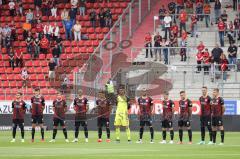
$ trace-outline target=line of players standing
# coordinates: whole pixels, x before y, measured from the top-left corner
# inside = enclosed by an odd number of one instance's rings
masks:
[[[201,114],[200,118],[201,128],[201,141],[197,144],[205,144],[205,127],[207,127],[209,132],[210,140],[208,144],[216,144],[217,129],[219,129],[221,133],[221,146],[224,142],[224,131],[222,117],[225,111],[223,98],[219,97],[219,89],[214,89],[213,92],[212,99],[208,94],[207,87],[202,87],[202,95],[199,99],[201,106]],[[183,144],[183,131],[185,128],[188,132],[189,140],[189,144],[192,144],[191,115],[192,117],[192,102],[186,96],[186,92],[182,91],[180,93],[180,99],[179,103],[180,111],[178,122],[179,132],[179,140],[178,144]],[[111,142],[110,137],[109,119],[111,111],[111,104],[105,95],[105,91],[100,91],[98,99],[96,102],[97,107],[93,110],[98,114],[97,118],[98,132],[98,142],[102,142],[102,126],[106,127],[107,138],[106,142]],[[145,125],[150,127],[151,143],[153,143],[154,136],[154,132],[152,124],[152,111],[153,101],[151,97],[147,96],[147,90],[144,90],[141,97],[138,99],[140,124],[140,137],[137,143],[142,143],[142,139]],[[88,142],[88,134],[86,113],[88,110],[88,100],[82,94],[82,90],[78,90],[78,97],[74,99],[75,121],[75,139],[71,142],[78,142],[79,127],[82,126],[84,130],[85,138],[85,142]],[[45,102],[44,98],[40,93],[40,88],[34,90],[35,94],[31,99],[31,106],[30,111],[32,114],[32,142],[34,142],[35,134],[35,127],[38,125],[41,129],[41,141],[44,141],[43,113],[45,106]],[[65,114],[67,111],[67,105],[61,93],[58,93],[56,100],[53,101],[53,109],[54,113],[53,120],[53,134],[51,142],[55,142],[57,131],[59,124],[62,128],[66,143],[69,142],[65,122]],[[164,92],[162,120],[162,136],[163,140],[159,143],[166,144],[166,131],[170,130],[170,144],[173,144],[174,134],[173,126],[174,114],[174,103],[171,99],[170,101],[168,92]],[[18,125],[21,131],[22,142],[24,142],[24,117],[26,110],[26,103],[21,98],[22,94],[19,91],[16,95],[16,99],[12,102],[13,114],[13,130],[12,132],[13,138],[10,142],[15,142],[15,140],[17,127]]]

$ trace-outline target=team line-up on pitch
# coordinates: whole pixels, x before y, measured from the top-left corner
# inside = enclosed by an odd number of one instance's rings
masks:
[[[128,142],[131,143],[131,135],[129,125],[128,111],[131,107],[130,99],[127,97],[124,86],[119,86],[118,93],[114,101],[107,98],[105,91],[99,91],[97,100],[96,101],[96,105],[92,110],[99,115],[97,116],[98,138],[98,142],[102,142],[102,130],[105,126],[107,137],[106,142],[111,142],[110,137],[110,133],[109,120],[113,104],[117,104],[114,124],[115,128],[116,143],[120,143],[120,127],[125,127]],[[207,87],[202,87],[202,95],[199,99],[201,107],[200,125],[201,129],[201,141],[197,144],[205,144],[205,127],[207,127],[209,134],[209,145],[216,145],[217,130],[219,130],[221,135],[221,141],[219,145],[223,145],[224,141],[224,136],[223,117],[225,110],[223,98],[219,96],[219,89],[217,88],[212,91],[212,97],[209,96]],[[139,133],[139,139],[136,143],[143,143],[142,139],[145,125],[149,127],[151,137],[150,139],[150,143],[154,143],[154,130],[152,125],[153,99],[147,95],[147,90],[143,88],[141,97],[138,98],[140,126]],[[192,144],[191,115],[192,117],[192,101],[187,98],[185,90],[180,92],[179,109],[180,109],[178,121],[179,140],[178,144],[183,144],[183,130],[187,130],[189,139],[188,144]],[[78,90],[78,97],[74,98],[73,105],[75,112],[75,139],[71,142],[78,142],[79,127],[81,126],[84,128],[85,142],[88,142],[87,113],[89,106],[87,98],[83,96],[82,90]],[[36,126],[39,126],[41,131],[41,141],[44,142],[43,112],[45,107],[45,102],[44,98],[41,94],[39,88],[35,88],[34,91],[35,95],[31,99],[31,104],[30,111],[32,115],[32,129],[31,133],[32,137],[32,142],[34,142],[35,136],[35,130]],[[169,97],[168,92],[164,92],[162,104],[163,108],[162,113],[162,140],[160,143],[165,144],[167,143],[166,138],[168,130],[170,133],[170,144],[174,143],[174,139],[173,120],[175,109],[174,110],[175,104]],[[53,132],[52,139],[48,142],[56,142],[57,129],[60,124],[62,128],[66,143],[69,142],[65,121],[65,115],[67,111],[67,104],[61,93],[59,92],[56,98],[53,102]],[[13,127],[12,131],[13,138],[10,142],[16,142],[16,132],[18,126],[21,131],[21,142],[24,142],[24,118],[27,107],[25,102],[22,99],[22,93],[17,91],[16,98],[12,103],[13,118]]]

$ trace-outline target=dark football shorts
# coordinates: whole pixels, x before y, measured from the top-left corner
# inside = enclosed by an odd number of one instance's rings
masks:
[[[162,122],[162,128],[172,128],[173,126],[173,122],[170,120],[164,119]]]
[[[104,127],[102,126],[109,127],[109,118],[98,118],[97,121],[97,126],[100,127]]]
[[[59,125],[63,127],[64,125],[65,127],[65,120],[57,118],[54,118],[53,121],[53,126],[59,126]]]
[[[87,121],[85,120],[75,120],[75,127],[79,127],[80,126],[84,127],[87,126]]]
[[[188,120],[179,120],[178,122],[178,126],[181,127],[190,127],[191,126],[191,122]]]
[[[201,116],[200,119],[200,123],[201,127],[207,127],[211,126],[212,122],[211,121],[211,116]]]
[[[217,126],[223,126],[223,122],[222,117],[212,117],[212,126],[216,127]]]
[[[13,119],[12,121],[14,125],[24,125],[24,119]]]
[[[37,116],[32,116],[32,124],[43,124],[43,116],[41,115]]]

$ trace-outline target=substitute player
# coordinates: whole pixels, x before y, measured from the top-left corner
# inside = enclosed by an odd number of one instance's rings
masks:
[[[12,143],[16,141],[15,139],[17,126],[19,126],[19,127],[21,131],[21,138],[22,136],[21,142],[24,142],[24,117],[26,110],[26,103],[21,99],[22,95],[21,91],[16,94],[16,98],[12,103],[13,117],[12,115],[13,126],[12,135],[13,139],[11,141]]]
[[[74,109],[76,113],[75,114],[75,139],[71,142],[78,142],[79,128],[81,125],[84,129],[85,138],[85,142],[88,142],[88,135],[87,120],[86,122],[87,117],[86,114],[89,108],[88,103],[88,99],[85,97],[83,97],[83,93],[82,90],[78,90],[78,97],[74,99]]]
[[[59,92],[57,95],[57,99],[53,101],[53,110],[54,114],[53,119],[53,133],[52,140],[48,141],[51,142],[55,142],[55,140],[57,133],[57,129],[59,125],[62,127],[63,132],[65,139],[66,142],[69,142],[67,135],[67,132],[65,124],[65,114],[67,111],[67,106],[66,102],[63,98],[62,94]]]
[[[178,144],[183,144],[182,140],[183,136],[183,130],[185,127],[188,131],[189,140],[189,144],[192,144],[192,133],[190,119],[191,121],[192,111],[192,101],[186,98],[186,94],[185,91],[181,91],[180,94],[181,101],[180,99],[179,103],[180,111],[180,115],[178,123],[179,129],[179,136],[180,142],[179,140]]]
[[[31,98],[31,108],[30,110],[32,114],[32,142],[34,142],[35,133],[35,129],[36,125],[39,125],[41,129],[41,137],[42,137],[41,141],[44,142],[44,136],[43,119],[43,112],[45,108],[45,101],[44,97],[40,94],[40,90],[39,88],[35,88],[34,91],[35,95]]]
[[[144,130],[144,126],[148,126],[150,131],[151,138],[150,143],[154,143],[153,138],[154,140],[154,130],[152,124],[152,115],[153,101],[151,97],[147,96],[147,90],[145,89],[143,89],[142,95],[139,99],[138,97],[138,104],[140,109],[139,110],[140,125],[140,129],[139,131],[140,137],[137,143],[142,143],[142,139]]]
[[[212,132],[213,140],[213,144],[217,144],[216,143],[217,130],[220,130],[221,136],[221,143],[218,145],[223,145],[224,143],[224,129],[222,117],[223,117],[225,111],[224,102],[223,98],[219,96],[219,89],[217,88],[216,87],[213,91],[213,97],[211,102],[212,112]]]
[[[166,142],[166,130],[169,130],[170,132],[170,141],[169,143],[171,144],[175,143],[173,141],[174,137],[173,124],[172,119],[173,121],[174,111],[174,106],[175,106],[173,101],[170,99],[169,98],[169,94],[168,92],[164,92],[163,109],[162,118],[163,116],[162,125],[162,135],[163,141],[159,143],[164,144],[168,143]]]
[[[109,121],[111,111],[111,107],[110,102],[106,97],[106,93],[104,91],[100,91],[98,95],[99,97],[96,101],[98,117],[97,119],[98,133],[98,142],[102,142],[102,127],[105,126],[106,128],[107,138],[106,142],[108,143],[111,142],[110,137],[110,128]]]
[[[201,112],[200,121],[201,125],[200,123],[201,129],[201,141],[197,144],[201,144],[199,145],[205,144],[205,127],[207,127],[209,132],[209,136],[210,140],[208,144],[212,144],[212,131],[211,124],[212,126],[211,121],[211,98],[208,94],[208,92],[207,87],[202,87],[202,95],[199,99],[199,101],[201,105]]]
[[[130,109],[130,99],[126,96],[124,87],[122,86],[121,86],[118,91],[118,94],[116,102],[117,102],[117,106],[115,118],[114,124],[116,131],[116,142],[119,143],[120,143],[120,128],[121,126],[125,128],[126,129],[127,139],[128,137],[128,142],[131,143],[131,138],[129,124],[128,113],[128,109]]]

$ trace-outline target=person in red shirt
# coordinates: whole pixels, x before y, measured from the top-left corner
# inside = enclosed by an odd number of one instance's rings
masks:
[[[181,47],[184,47],[180,49],[181,61],[186,61],[187,57],[186,55],[186,51],[187,51],[185,47],[186,47],[187,39],[187,32],[184,30],[183,30],[181,38]]]
[[[220,71],[222,71],[222,77],[225,82],[227,78],[227,74],[228,66],[229,62],[228,61],[225,54],[222,54],[220,58],[221,58],[220,61]]]
[[[26,103],[21,99],[22,95],[22,93],[21,92],[17,92],[16,97],[16,98],[12,103],[12,107],[13,113],[12,117],[13,127],[12,131],[13,139],[11,141],[12,143],[16,141],[16,139],[15,141],[17,127],[18,125],[21,130],[21,135],[22,139],[21,142],[24,142],[24,118],[27,107],[26,109]]]
[[[198,64],[197,69],[198,69],[197,73],[200,73],[201,71],[201,67],[203,66],[201,66],[203,58],[203,52],[199,51],[196,56],[197,62],[197,66]]]
[[[43,25],[39,19],[37,22],[36,29],[36,33],[38,33],[38,37],[41,39],[43,35],[44,26]]]
[[[200,53],[201,52],[204,50],[205,46],[201,40],[200,43],[197,47],[197,49]]]
[[[183,9],[182,8],[179,16],[180,24],[180,36],[182,36],[182,30],[186,30],[187,15],[186,11]]]
[[[204,70],[204,74],[209,74],[209,69],[211,60],[209,52],[207,48],[205,48],[205,51],[203,53],[203,60],[204,68],[203,66]]]
[[[225,24],[222,19],[223,18],[219,18],[218,26],[219,36],[221,47],[224,47],[224,38],[225,28]]]
[[[171,32],[173,32],[174,36],[177,37],[178,35],[179,29],[177,24],[175,23],[177,22],[173,22],[173,25],[171,27]]]
[[[192,0],[186,0],[186,10],[187,14],[192,14],[193,12],[193,4]]]
[[[145,42],[146,54],[145,58],[148,58],[148,53],[150,50],[150,55],[152,59],[153,57],[153,55],[151,47],[152,49],[152,38],[150,33],[147,33],[145,37]]]
[[[49,46],[49,42],[46,36],[44,35],[45,36],[41,39],[40,44],[41,49],[42,53],[44,53],[46,58],[47,55]]]
[[[197,15],[195,14],[194,13],[191,17],[191,26],[190,24],[191,28],[190,26],[191,30],[191,37],[195,37],[196,36],[197,28]]]
[[[21,46],[19,49],[18,47],[15,51],[16,61],[16,67],[21,67],[22,69],[23,65],[23,50]]]

